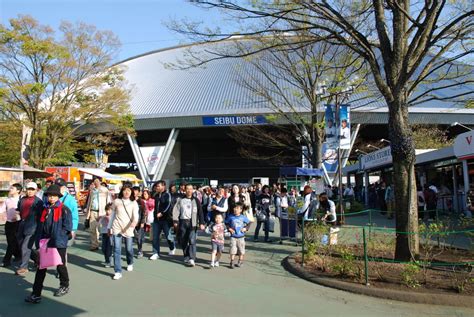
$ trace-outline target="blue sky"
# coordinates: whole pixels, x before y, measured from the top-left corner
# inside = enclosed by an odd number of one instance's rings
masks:
[[[163,23],[172,19],[191,19],[196,22],[205,20],[206,24],[215,25],[221,22],[217,12],[208,12],[194,6],[183,0],[54,0],[0,0],[0,23],[8,25],[8,20],[21,14],[27,14],[32,16],[43,24],[49,25],[55,28],[64,20],[72,22],[81,21],[94,25],[99,29],[113,31],[120,39],[122,43],[122,48],[116,60],[122,60],[146,52],[182,43],[185,39],[181,36],[168,30]]]

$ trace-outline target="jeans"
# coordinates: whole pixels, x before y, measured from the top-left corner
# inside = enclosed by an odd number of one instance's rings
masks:
[[[265,241],[268,241],[269,239],[269,234],[270,216],[269,218],[270,213],[268,212],[266,212],[267,216],[265,220],[266,221],[257,221],[257,224],[254,235],[254,240],[258,240],[259,232],[263,222],[264,225],[265,237]]]
[[[3,259],[3,263],[8,264],[10,264],[12,256],[15,256],[15,260],[17,260],[21,259],[21,254],[20,249],[18,245],[17,236],[16,237],[19,222],[6,222],[5,225],[5,232],[7,243],[7,247],[5,255]]]
[[[102,236],[102,250],[104,257],[106,263],[111,263],[112,261],[112,256],[113,248],[112,246],[113,242],[113,238],[106,233],[103,233]]]
[[[174,250],[175,246],[174,241],[168,240],[169,230],[170,232],[170,226],[168,222],[169,221],[156,221],[152,223],[153,229],[153,254],[160,254],[160,235],[163,230],[166,240],[167,238],[168,245],[170,250]]]
[[[138,253],[142,253],[143,245],[145,237],[145,228],[138,228],[140,229],[136,229],[138,233],[138,236],[135,238],[137,242]]]
[[[196,260],[196,245],[197,229],[193,228],[190,220],[180,220],[179,225],[179,240],[182,248],[185,261],[192,259],[192,260]]]
[[[66,262],[66,248],[58,248],[57,250],[62,260],[63,264],[57,266],[57,271],[59,275],[60,287],[69,287],[69,279],[67,267],[65,264]],[[47,269],[37,269],[33,286],[33,294],[36,296],[41,296],[41,294],[43,287],[44,280],[46,275]]]
[[[133,262],[133,238],[131,237],[124,237],[120,234],[116,235],[113,235],[114,247],[114,267],[115,273],[122,273],[121,260],[122,239],[125,239],[126,254],[127,264],[132,266]]]

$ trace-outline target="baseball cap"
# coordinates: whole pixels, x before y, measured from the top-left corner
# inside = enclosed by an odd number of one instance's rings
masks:
[[[36,190],[37,188],[37,184],[34,182],[30,182],[26,184],[26,189],[30,189],[31,188]]]
[[[58,185],[59,186],[66,186],[66,182],[63,178],[59,178],[55,180],[54,184]]]

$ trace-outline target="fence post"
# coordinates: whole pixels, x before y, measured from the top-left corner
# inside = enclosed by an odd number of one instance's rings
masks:
[[[369,209],[369,238],[371,234],[372,220],[372,209]]]
[[[302,235],[302,261],[301,266],[304,267],[304,261],[305,247],[304,230],[304,216],[303,214],[302,221],[302,225],[301,229]]]
[[[368,286],[370,285],[368,281],[369,277],[368,268],[368,260],[367,249],[366,230],[365,225],[363,228],[363,238],[364,256],[365,275],[365,282],[366,286]]]

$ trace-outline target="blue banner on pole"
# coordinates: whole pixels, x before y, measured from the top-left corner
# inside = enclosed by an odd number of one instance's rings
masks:
[[[335,105],[326,105],[325,112],[325,140],[322,147],[322,155],[323,163],[328,173],[336,173],[338,168],[338,148],[345,150],[350,148],[350,141],[351,137],[350,130],[350,109],[348,105],[339,105],[339,112]]]
[[[252,125],[267,124],[268,122],[265,116],[261,115],[246,115],[248,116],[242,115],[244,116],[222,116],[202,117],[202,122],[204,126],[224,126],[245,125]]]

